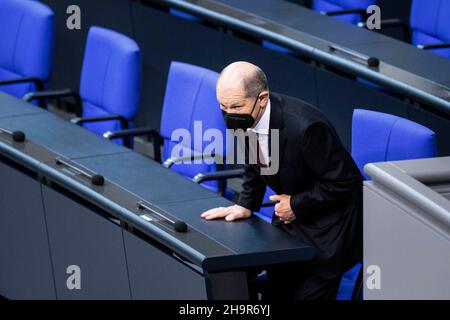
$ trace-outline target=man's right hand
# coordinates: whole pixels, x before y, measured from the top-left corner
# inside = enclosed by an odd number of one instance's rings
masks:
[[[211,220],[216,219],[225,218],[226,221],[231,221],[248,218],[251,216],[251,211],[241,206],[237,205],[226,207],[220,207],[211,209],[202,213],[201,217],[207,220]]]

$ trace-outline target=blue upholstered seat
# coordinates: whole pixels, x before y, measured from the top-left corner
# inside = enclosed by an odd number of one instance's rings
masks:
[[[204,133],[208,130],[214,130],[224,135],[226,131],[225,125],[216,96],[216,85],[219,75],[218,73],[198,66],[179,62],[171,62],[166,88],[161,121],[160,134],[164,140],[163,151],[163,161],[171,157],[178,157],[201,154],[205,147],[212,143],[198,135]],[[196,174],[213,172],[217,169],[215,164],[208,164],[202,159],[199,164],[177,163],[170,167],[177,172],[189,178],[193,178]],[[171,141],[172,135],[181,129],[188,132],[192,139],[186,140],[174,137],[176,141]],[[214,191],[218,191],[218,181],[209,181],[202,184]],[[212,150],[216,156],[224,156],[225,146],[221,149]],[[195,123],[202,128],[198,133],[195,132]]]
[[[412,121],[388,114],[362,109],[355,109],[353,114],[352,129],[352,156],[366,180],[370,178],[364,173],[363,168],[367,163],[425,158],[435,157],[436,153],[436,136],[434,132],[427,128]],[[358,264],[345,274],[341,282],[341,286],[338,293],[338,299],[350,299],[361,264]]]
[[[41,79],[44,85],[49,79],[52,67],[53,55],[54,33],[54,15],[50,8],[43,4],[37,1],[25,0],[0,0],[0,82],[3,81],[31,77]],[[15,96],[21,98],[28,92],[38,90],[37,86],[32,82],[25,82],[18,84],[0,85],[0,90]]]
[[[366,179],[370,179],[363,171],[363,167],[368,163],[374,162],[402,160],[433,157],[436,153],[436,136],[434,132],[427,128],[412,121],[388,114],[367,110],[359,109],[355,109],[353,114],[352,133],[352,155],[360,170]]]
[[[435,44],[450,43],[450,1],[446,0],[413,0],[412,3],[410,18],[410,25],[412,33],[412,44],[417,45],[430,45]],[[447,58],[450,58],[450,48],[445,48],[431,50],[429,51]]]
[[[316,11],[325,13],[329,12],[333,12],[345,10],[350,10],[357,9],[365,11],[371,5],[377,4],[379,0],[313,0],[311,4],[311,8]],[[266,40],[263,40],[262,43],[263,47],[276,51],[280,53],[292,56],[299,56],[293,50]],[[332,17],[348,23],[355,24],[361,22],[361,15],[356,13],[352,13],[350,14],[341,14],[333,15]]]
[[[378,4],[378,0],[312,0],[312,9],[319,12],[328,12],[345,10],[356,9],[366,10],[370,5]],[[353,24],[356,24],[361,21],[361,16],[358,14],[343,14],[333,16],[333,18],[339,19],[339,20]]]
[[[120,115],[128,119],[130,128],[139,109],[141,86],[141,66],[140,49],[134,40],[120,33],[100,27],[91,27],[88,34],[82,69],[80,84],[80,93],[83,103],[82,118],[110,115]],[[118,120],[87,123],[83,123],[84,127],[100,135],[106,132],[121,129]]]

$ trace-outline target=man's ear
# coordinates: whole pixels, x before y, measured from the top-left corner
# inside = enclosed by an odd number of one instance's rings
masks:
[[[262,91],[260,94],[259,98],[261,103],[264,107],[266,107],[269,99],[269,92],[267,91]]]

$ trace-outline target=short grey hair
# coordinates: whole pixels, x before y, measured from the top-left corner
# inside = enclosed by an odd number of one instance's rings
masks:
[[[260,92],[268,90],[268,81],[266,76],[264,72],[258,67],[256,67],[253,73],[245,78],[243,82],[244,84],[244,88],[246,95],[247,98],[256,97]]]

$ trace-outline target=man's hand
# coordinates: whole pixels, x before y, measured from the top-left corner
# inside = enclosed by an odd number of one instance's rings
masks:
[[[249,218],[251,215],[251,211],[241,206],[237,205],[226,207],[222,207],[214,208],[204,212],[201,217],[207,220],[219,219],[220,218],[225,218],[226,221],[231,221],[239,219]]]
[[[279,201],[275,206],[275,215],[282,221],[286,224],[288,224],[292,222],[296,219],[296,217],[291,208],[290,204],[290,200],[291,196],[289,195],[281,194],[283,195],[276,195],[270,196],[270,200],[273,201]]]

